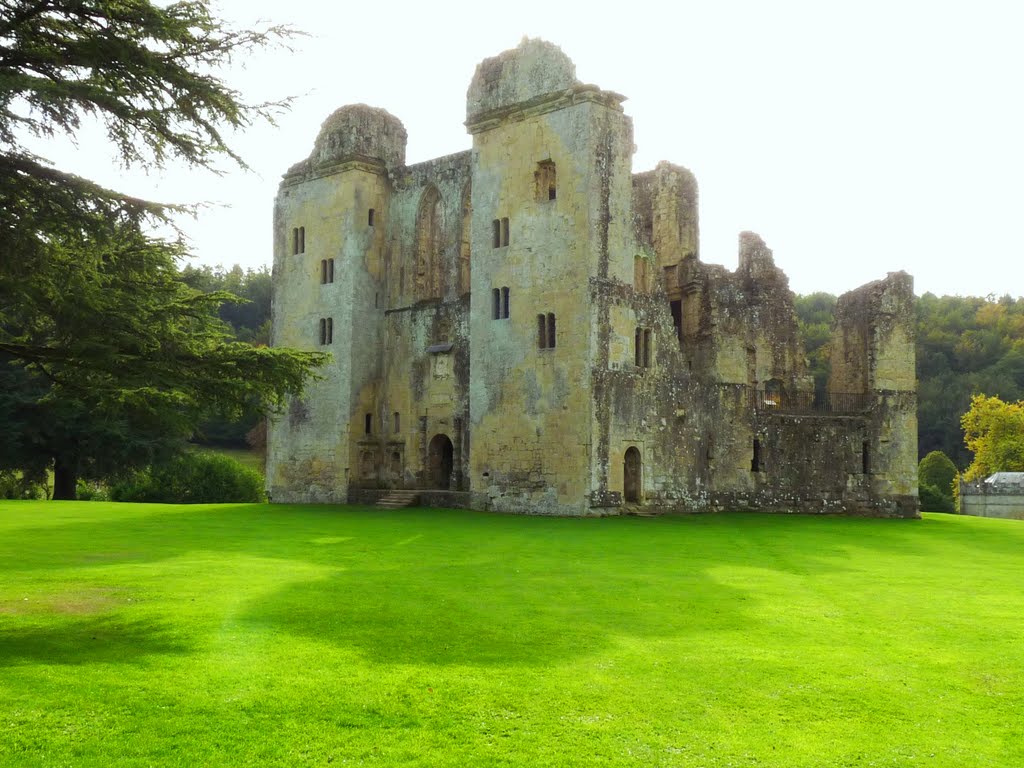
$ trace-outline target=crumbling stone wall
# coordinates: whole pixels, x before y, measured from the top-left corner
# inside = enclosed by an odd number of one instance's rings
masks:
[[[665,162],[646,173],[632,174],[633,132],[620,95],[578,82],[571,59],[550,43],[528,40],[479,65],[466,95],[471,150],[406,167],[405,130],[393,115],[361,105],[340,109],[326,120],[312,154],[286,173],[275,209],[274,343],[317,347],[317,322],[334,319],[333,359],[320,382],[271,424],[267,481],[273,499],[325,501],[372,497],[387,488],[431,488],[438,499],[464,499],[477,508],[537,514],[615,514],[631,510],[694,511],[737,509],[890,515],[916,515],[916,411],[911,280],[899,273],[840,298],[833,344],[835,364],[827,396],[816,395],[808,372],[788,281],[765,243],[754,233],[741,233],[736,271],[700,261],[697,182],[688,170]],[[317,266],[333,258],[334,280],[317,284]]]

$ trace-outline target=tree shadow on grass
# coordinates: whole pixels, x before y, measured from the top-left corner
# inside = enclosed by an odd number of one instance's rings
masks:
[[[717,582],[699,570],[685,569],[666,576],[640,565],[630,573],[604,573],[599,560],[571,563],[536,562],[487,556],[487,543],[482,541],[472,563],[384,569],[347,569],[324,579],[291,584],[253,604],[240,620],[357,651],[372,662],[387,664],[541,666],[596,652],[619,638],[651,639],[741,630],[750,623],[746,592]]]
[[[21,664],[35,664],[76,665],[98,663],[130,664],[150,655],[191,653],[193,649],[171,626],[151,621],[121,619],[115,616],[93,616],[19,627],[6,627],[0,635],[0,666],[15,666]]]

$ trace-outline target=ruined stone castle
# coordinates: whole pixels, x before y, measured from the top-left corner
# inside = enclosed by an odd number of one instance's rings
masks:
[[[267,471],[270,499],[282,502],[372,500],[388,489],[420,489],[425,502],[520,513],[584,515],[653,511],[760,510],[911,516],[917,515],[917,432],[912,279],[899,272],[840,297],[835,315],[830,381],[818,390],[809,374],[787,279],[758,235],[741,233],[737,271],[700,261],[697,184],[689,170],[668,163],[634,174],[632,121],[622,109],[623,96],[577,81],[573,63],[559,48],[541,40],[524,40],[517,48],[481,62],[468,89],[466,123],[472,149],[414,165],[405,163],[406,131],[397,117],[364,105],[343,106],[325,120],[309,157],[287,170],[275,203],[273,344],[331,352],[321,378],[270,423]]]

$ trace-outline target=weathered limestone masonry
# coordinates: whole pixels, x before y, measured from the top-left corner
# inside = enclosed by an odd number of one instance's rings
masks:
[[[621,107],[624,97],[577,81],[573,63],[554,44],[526,39],[517,48],[480,63],[467,94],[467,124],[472,150],[407,167],[405,129],[393,115],[365,105],[345,106],[326,119],[310,156],[284,175],[275,209],[274,344],[329,350],[334,355],[321,380],[270,424],[267,487],[273,501],[337,501],[372,498],[383,489],[435,489],[426,500],[508,512],[575,515],[739,509],[917,516],[916,403],[912,280],[901,272],[840,298],[835,327],[833,376],[827,391],[817,393],[807,369],[787,279],[758,235],[742,233],[737,271],[700,262],[697,183],[689,170],[663,162],[647,173],[632,174],[633,126]]]

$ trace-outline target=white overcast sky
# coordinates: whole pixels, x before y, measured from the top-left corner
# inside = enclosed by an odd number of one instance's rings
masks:
[[[233,139],[255,172],[230,171],[225,176],[175,169],[147,177],[121,172],[102,151],[81,145],[72,162],[77,171],[124,190],[174,202],[208,201],[231,207],[210,209],[185,225],[200,263],[252,266],[270,264],[272,201],[282,172],[308,154],[323,118],[343,104],[361,102],[385,108],[403,121],[409,134],[407,160],[416,162],[471,147],[464,127],[465,93],[478,60],[515,46],[524,34],[557,43],[576,62],[578,79],[624,94],[635,129],[634,171],[649,170],[662,158],[694,170],[699,184],[703,260],[735,268],[738,232],[751,229],[762,235],[799,294],[822,290],[837,294],[901,268],[915,275],[917,293],[1023,295],[1024,282],[1024,1],[957,1],[757,2],[572,2],[521,0],[513,3],[221,0],[213,8],[236,25],[251,25],[260,19],[292,25],[311,34],[293,41],[293,51],[271,50],[237,62],[226,78],[250,100],[297,96],[276,128],[262,124]],[[50,157],[68,166],[55,147]]]

